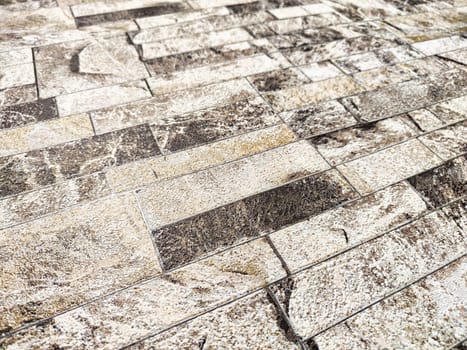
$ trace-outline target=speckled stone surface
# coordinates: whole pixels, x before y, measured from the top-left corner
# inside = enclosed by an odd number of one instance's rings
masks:
[[[465,265],[467,222],[467,0],[0,0],[0,350],[140,350],[144,349],[249,350],[462,350],[467,336]]]

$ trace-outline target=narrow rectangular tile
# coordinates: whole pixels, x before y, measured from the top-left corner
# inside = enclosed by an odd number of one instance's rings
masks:
[[[26,85],[0,90],[0,110],[7,106],[36,101],[37,97],[37,90],[35,84]],[[0,115],[2,112],[0,111]]]
[[[0,64],[0,90],[3,89],[25,85],[34,84],[35,80],[34,67],[32,63],[25,63],[25,64],[2,66]]]
[[[417,74],[410,69],[401,65],[393,65],[360,72],[353,74],[354,79],[358,82],[368,90],[376,90],[383,87],[394,84],[400,83],[414,79],[418,78]]]
[[[309,176],[274,189],[251,196],[241,200],[157,229],[152,232],[165,269],[171,269],[187,263],[206,254],[214,253],[218,250],[240,242],[244,240],[264,234],[322,212],[352,198],[356,195],[342,177],[333,170],[321,174]]]
[[[298,350],[302,348],[288,337],[280,325],[281,319],[272,303],[265,292],[258,292],[200,317],[129,347],[128,350],[140,350],[152,348],[162,350],[168,350],[184,348],[197,348],[201,344],[207,349],[232,349],[241,348],[270,350],[279,348],[285,350]]]
[[[36,149],[43,148],[62,143],[89,137],[95,135],[88,115],[83,114],[73,116],[50,120],[12,129],[0,130],[0,157],[26,152]]]
[[[348,22],[348,19],[336,13],[323,13],[323,14],[307,16],[293,18],[287,19],[270,21],[267,23],[268,27],[272,29],[275,33],[279,34],[283,34],[297,31],[301,32],[307,29],[324,27]]]
[[[304,107],[304,106],[342,97],[355,94],[361,92],[362,88],[358,85],[349,77],[338,77],[321,81],[300,86],[263,94],[266,100],[270,102],[276,111],[281,111]]]
[[[457,123],[457,124],[433,131],[418,138],[422,142],[435,153],[442,158],[446,160],[467,152],[467,121]]]
[[[294,17],[299,17],[309,15],[309,14],[303,7],[299,6],[292,6],[288,7],[283,7],[275,9],[270,9],[269,11],[274,17],[278,19],[282,19]]]
[[[411,45],[416,49],[426,55],[433,55],[441,53],[458,49],[467,48],[467,39],[463,37],[459,36],[451,36],[453,37],[448,37],[426,41],[416,43]]]
[[[328,61],[323,61],[312,64],[300,67],[301,70],[313,81],[319,81],[328,79],[343,75],[342,71],[341,71],[334,65]]]
[[[461,156],[443,164],[443,165],[410,178],[408,180],[422,195],[430,204],[436,207],[446,204],[449,202],[467,195],[467,156]]]
[[[31,49],[26,48],[26,49],[15,50],[11,50],[2,52],[0,52],[0,65],[1,67],[5,67],[11,65],[19,65],[23,64],[32,63],[33,62],[32,53]]]
[[[311,141],[317,148],[320,153],[333,165],[348,161],[358,157],[372,153],[380,149],[416,136],[416,132],[409,127],[400,116],[379,121],[365,124],[358,126],[340,130],[313,138]]]
[[[404,120],[408,120],[410,125],[410,123],[414,124],[414,129],[420,132],[425,132],[434,130],[441,127],[445,124],[431,112],[425,109],[419,109],[421,110],[416,110],[408,113],[407,116]]]
[[[39,121],[44,121],[58,117],[58,113],[55,99],[51,98],[50,99],[36,100],[38,101],[24,103],[10,106],[0,109],[0,129],[5,129],[27,125]]]
[[[248,79],[255,87],[258,91],[263,92],[270,92],[303,85],[309,83],[310,81],[299,69],[295,68],[276,70],[270,72],[266,72],[250,76]]]
[[[256,97],[258,95],[245,79],[238,79],[197,88],[165,95],[160,95],[148,100],[104,109],[90,113],[97,134],[103,133],[113,130],[148,122],[155,123],[162,118],[172,117],[181,114],[187,113],[220,105],[234,103],[239,100]]]
[[[167,153],[178,151],[231,136],[279,123],[282,120],[273,113],[270,107],[266,104],[259,97],[252,100],[238,100],[231,104],[225,105],[180,116],[161,118],[151,126],[159,146]]]
[[[280,116],[294,131],[300,138],[306,138],[354,125],[357,121],[341,104],[336,101],[328,101],[300,109],[281,113]]]
[[[295,141],[296,139],[293,133],[284,125],[278,125],[264,129],[240,135],[213,143],[184,151],[153,159],[144,160],[133,163],[129,163],[115,168],[111,168],[105,173],[114,191],[123,191],[140,187],[159,181],[187,174],[235,160],[268,150]]]
[[[454,220],[461,230],[465,232],[467,229],[467,198],[464,198],[447,206],[442,209],[450,219]]]
[[[230,13],[226,7],[216,7],[194,11],[187,11],[170,14],[149,17],[141,18],[136,19],[136,22],[141,29],[152,28],[180,23],[188,22],[203,19],[212,16],[224,16]]]
[[[436,115],[442,120],[447,123],[452,123],[458,121],[464,120],[466,118],[467,102],[467,96],[457,98],[437,104],[433,105],[427,108],[431,111]]]
[[[400,183],[338,208],[330,210],[304,221],[275,232],[270,235],[271,240],[291,271],[296,271],[309,265],[315,264],[341,252],[355,245],[378,236],[420,215],[426,211],[427,207],[425,203],[410,186],[405,183]]]
[[[452,98],[461,96],[467,93],[467,72],[463,70],[451,70],[438,75],[430,76],[424,79],[416,79],[401,83],[387,86],[377,90],[365,92],[356,96],[343,99],[343,103],[347,106],[349,110],[363,120],[368,121],[372,121],[417,109],[439,102],[444,99]]]
[[[141,46],[142,56],[143,60],[155,59],[155,58],[177,54],[211,47],[224,45],[237,42],[245,41],[253,39],[250,34],[243,29],[239,28],[235,28],[222,31],[206,33],[202,33],[179,39],[175,42],[170,39],[164,41],[149,43],[143,43]]]
[[[258,0],[216,0],[215,5],[216,6],[227,6],[232,5],[245,4],[255,2]],[[188,0],[189,4],[194,8],[197,9],[201,8],[201,9],[213,7],[213,2],[209,0]]]
[[[81,202],[94,200],[104,196],[110,193],[109,185],[103,173],[90,174],[91,175],[68,180],[46,188],[0,200],[0,228],[1,228],[31,220],[62,209],[72,206]]]
[[[81,16],[75,16],[76,23],[80,27],[94,25],[107,22],[112,22],[142,17],[161,15],[181,11],[188,8],[184,2],[169,2],[168,1],[151,6],[136,8],[130,8],[113,12],[106,12],[93,15]],[[110,3],[112,5],[117,5],[126,2],[120,2],[118,3]],[[133,3],[136,1],[128,1],[126,3]],[[104,3],[107,7],[109,3]]]
[[[467,266],[467,258],[462,258],[402,291],[395,294],[357,315],[315,337],[315,341],[320,350],[348,349],[347,350],[384,348],[391,349],[448,349],[465,339],[465,290],[466,286],[464,277]],[[459,350],[464,348],[460,345]]]
[[[264,286],[285,276],[279,260],[265,240],[261,239],[209,258],[147,282],[122,291],[113,295],[55,317],[48,322],[41,323],[2,340],[0,344],[7,349],[19,348],[65,346],[73,349],[83,347],[110,349],[127,345],[215,307],[223,304]]]
[[[435,212],[397,231],[366,243],[339,256],[302,272],[272,287],[281,301],[283,309],[289,317],[295,331],[302,337],[309,337],[333,325],[390,293],[435,270],[455,258],[463,255],[466,247],[464,236],[453,221],[449,220],[440,212]]]
[[[151,7],[163,4],[177,4],[181,1],[177,0],[123,0],[125,1],[113,2],[103,2],[82,3],[75,5],[71,7],[74,17],[82,17],[96,15],[105,13],[109,13],[122,11],[135,9]]]
[[[160,154],[159,149],[149,127],[145,125],[135,127],[102,135],[86,138],[39,150],[30,151],[26,153],[0,158],[0,196],[16,194],[52,184],[60,180],[94,173],[102,170],[110,166],[114,166]]]
[[[243,58],[227,63],[198,68],[190,70],[171,73],[166,76],[160,76],[147,79],[149,86],[154,93],[161,94],[186,89],[217,82],[220,80],[228,80],[269,71],[282,68],[280,62],[277,61],[264,54]]]
[[[135,82],[123,83],[118,85],[99,88],[97,89],[82,91],[67,95],[63,95],[56,97],[57,105],[60,115],[63,116],[95,110],[104,108],[119,104],[131,102],[148,98],[152,96],[144,81],[137,81]]]
[[[244,159],[208,170],[174,179],[160,182],[156,185],[145,188],[138,194],[141,201],[142,208],[150,228],[154,229],[240,199],[284,184],[295,178],[305,176],[325,169],[329,167],[312,146],[303,141],[281,147]],[[160,206],[161,201],[166,205]],[[271,169],[271,164],[275,165]]]
[[[17,328],[29,322],[49,317],[86,301],[132,284],[140,280],[156,274],[160,271],[154,249],[133,194],[127,194],[123,196],[113,196],[101,201],[88,204],[1,231],[2,269],[1,275],[3,286],[1,293],[2,301],[0,323],[0,331],[6,331]],[[117,217],[119,224],[114,224]]]
[[[460,64],[467,65],[467,49],[459,49],[461,50],[456,50],[447,52],[445,53],[439,54],[440,57],[445,58],[451,60]]]
[[[372,154],[349,162],[343,165],[338,166],[338,169],[344,174],[360,193],[368,193],[417,174],[440,164],[441,160],[437,157],[425,146],[417,140],[415,139],[387,148]]]

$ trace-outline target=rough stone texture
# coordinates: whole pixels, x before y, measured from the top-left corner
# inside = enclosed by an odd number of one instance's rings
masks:
[[[271,350],[278,349],[297,350],[301,349],[299,345],[288,339],[283,329],[280,328],[280,322],[283,322],[264,292],[259,292],[227,306],[220,308],[215,311],[197,318],[192,321],[129,347],[132,350],[153,349],[170,350],[174,348],[188,350],[200,347],[207,349],[260,349]]]
[[[343,206],[326,212],[273,233],[270,236],[273,243],[291,271],[295,271],[306,266],[315,264],[338,253],[350,248],[355,245],[378,236],[420,215],[427,210],[427,206],[419,196],[405,183],[401,183],[377,192],[364,198]]]
[[[397,182],[433,167],[441,163],[440,159],[421,143],[417,140],[411,140],[406,142],[384,149],[376,153],[351,161],[340,166],[338,168],[361,193],[368,193],[393,183]]]
[[[447,349],[461,342],[465,336],[465,323],[467,319],[465,312],[465,297],[466,279],[465,272],[467,267],[466,258],[462,258],[402,291],[377,304],[348,320],[344,324],[334,327],[315,338],[316,343],[321,350],[352,349],[397,348],[430,350],[435,349]],[[463,349],[462,344],[455,349]]]
[[[0,0],[0,350],[114,349],[314,349],[427,349],[450,349],[465,338],[465,312],[459,308],[458,286],[435,271],[466,253],[466,233],[467,0]],[[435,288],[406,287],[431,273]],[[391,293],[408,296],[403,300],[381,301]]]
[[[395,232],[364,244],[329,261],[304,271],[272,287],[273,290],[281,300],[282,308],[286,312],[299,335],[309,337],[331,326],[383,297],[387,294],[404,286],[449,262],[455,257],[459,257],[464,254],[466,246],[464,235],[453,221],[448,220],[443,213],[435,212]]]
[[[84,302],[158,273],[159,269],[154,249],[140,213],[134,195],[127,195],[108,198],[102,201],[74,208],[64,212],[1,231],[2,284],[0,332],[17,328],[28,322],[51,316]],[[117,222],[111,219],[118,217]]]
[[[206,259],[173,272],[151,280],[92,303],[55,317],[47,322],[32,327],[14,335],[4,341],[0,340],[0,344],[8,349],[28,348],[33,349],[50,348],[56,345],[77,349],[84,347],[111,349],[124,346],[160,331],[175,323],[194,316],[262,287],[285,276],[285,272],[282,268],[278,259],[267,242],[261,239]]]

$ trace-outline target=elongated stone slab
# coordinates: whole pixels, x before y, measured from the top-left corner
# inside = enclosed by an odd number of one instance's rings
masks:
[[[304,271],[274,286],[273,289],[281,301],[283,309],[289,317],[296,332],[303,337],[309,337],[333,325],[390,293],[433,271],[454,259],[463,255],[466,247],[464,235],[453,221],[447,219],[442,212],[435,212],[397,231],[366,243],[333,259]]]
[[[392,184],[436,166],[440,164],[440,159],[418,140],[415,139],[387,148],[375,153],[349,162],[343,165],[338,166],[338,168],[356,188],[361,193],[369,193],[388,185]]]
[[[296,140],[295,135],[283,124],[244,134],[223,140],[184,151],[153,159],[143,160],[133,163],[129,163],[115,168],[111,168],[105,173],[114,191],[123,191],[140,187],[159,181],[187,174],[235,160],[281,146]]]
[[[278,349],[297,350],[302,349],[299,345],[288,339],[283,329],[279,326],[281,320],[274,306],[264,292],[259,292],[199,317],[183,325],[179,326],[129,347],[128,350],[139,350],[153,348],[164,350],[179,348],[195,348],[202,346],[214,349],[227,348],[231,349],[240,348],[251,349],[255,348],[269,350]]]
[[[313,175],[286,185],[266,191],[227,205],[158,229],[153,231],[154,238],[159,251],[164,269],[171,269],[189,262],[205,254],[211,253],[246,239],[264,234],[316,214],[333,207],[354,197],[355,193],[340,175],[333,171]]]
[[[17,128],[0,131],[0,157],[21,153],[62,143],[89,137],[94,135],[93,129],[89,117],[85,114],[82,114],[73,116],[50,120],[39,123],[32,124]]]
[[[301,67],[299,68],[313,81],[319,81],[328,79],[336,77],[343,74],[335,65],[328,61],[322,61],[324,62],[319,62],[309,65]]]
[[[360,243],[378,236],[420,215],[426,211],[427,207],[425,203],[410,186],[405,183],[400,183],[338,208],[333,209],[304,221],[275,232],[270,235],[271,240],[291,271],[296,271],[302,268],[319,262]]]
[[[378,90],[365,92],[354,97],[347,98],[343,99],[343,103],[347,106],[349,110],[363,120],[368,121],[373,121],[412,110],[422,108],[428,105],[433,104],[442,100],[461,96],[467,92],[467,72],[463,70],[451,70],[435,76],[431,76],[425,79],[417,79],[385,87]]]
[[[252,39],[251,35],[243,29],[239,28],[235,28],[222,31],[207,33],[202,33],[179,39],[178,39],[175,44],[173,40],[169,39],[158,42],[148,43],[143,43],[141,46],[143,60],[154,59],[160,57],[198,50],[215,46],[219,46]]]
[[[155,123],[163,118],[173,117],[174,116],[220,105],[234,103],[237,101],[255,97],[258,95],[245,79],[239,79],[230,81],[213,84],[207,86],[165,95],[160,95],[148,100],[104,109],[90,113],[97,134],[103,133],[113,130],[131,126],[148,122]]]
[[[426,55],[433,55],[441,53],[458,49],[467,48],[467,39],[460,36],[454,36],[452,37],[448,37],[426,41],[416,43],[411,45],[416,49]]]
[[[300,138],[305,138],[324,133],[351,126],[357,123],[356,119],[339,103],[336,101],[329,101],[296,110],[281,113],[280,116],[294,131]]]
[[[122,83],[148,77],[148,73],[144,65],[140,60],[135,47],[129,44],[125,37],[117,36],[110,38],[101,38],[96,34],[97,39],[78,40],[34,49],[35,61],[40,98],[62,95]],[[109,98],[117,92],[109,93]]]
[[[461,230],[465,231],[467,228],[467,199],[465,198],[462,199],[447,206],[442,209],[446,214],[447,216],[453,220],[454,220]]]
[[[35,101],[37,98],[37,90],[35,84],[26,85],[0,90],[0,109],[12,105],[20,104]]]
[[[320,153],[333,165],[351,160],[357,157],[372,153],[380,149],[416,136],[416,132],[409,127],[400,117],[397,117],[337,131],[313,138],[311,141],[317,148]]]
[[[282,68],[279,62],[263,54],[260,55],[243,58],[227,63],[198,68],[191,70],[175,72],[165,77],[154,77],[147,79],[149,86],[154,93],[161,94],[184,89],[191,88],[201,85],[218,82],[220,77],[224,80],[228,80],[269,71]]]
[[[230,14],[229,10],[225,7],[217,7],[205,9],[194,11],[186,11],[163,15],[140,18],[136,19],[136,22],[141,29],[152,28],[169,25],[199,20],[213,16],[224,16]]]
[[[298,86],[311,82],[299,69],[295,68],[290,68],[283,70],[276,70],[259,74],[254,75],[247,78],[260,92],[269,92]]]
[[[19,193],[52,184],[60,180],[94,173],[109,167],[160,154],[159,149],[149,127],[145,124],[137,127],[121,130],[106,134],[78,140],[40,150],[36,150],[26,153],[0,158],[0,197]]]
[[[32,63],[27,63],[23,64],[2,66],[0,64],[0,90],[8,88],[26,85],[33,84],[35,83],[34,67]]]
[[[156,274],[160,271],[154,249],[133,194],[128,194],[123,196],[110,197],[102,201],[89,204],[31,222],[1,231],[2,269],[2,301],[0,323],[0,330],[4,332],[19,327],[28,322],[51,316],[83,302],[132,284],[140,280]]]
[[[463,257],[415,284],[345,321],[345,323],[332,328],[314,338],[316,343],[320,350],[350,349],[374,349],[378,348],[399,349],[446,349],[450,348],[463,340],[465,336],[465,324],[467,320],[465,314],[465,271],[467,267],[467,259]],[[457,349],[464,349],[461,344]]]
[[[148,98],[152,96],[144,81],[138,81],[134,82],[124,83],[118,85],[83,91],[78,92],[67,95],[63,95],[56,97],[57,105],[60,115],[62,116],[90,111],[108,107],[119,104],[131,102]]]
[[[0,343],[6,349],[38,347],[46,348],[57,345],[77,349],[83,346],[104,349],[112,349],[125,346],[208,310],[262,287],[285,276],[285,272],[282,268],[280,262],[266,241],[260,239],[180,269],[171,273],[125,290],[108,297],[55,317],[49,321],[30,328],[4,339]]]
[[[425,145],[442,158],[446,160],[467,152],[467,121],[466,121],[431,132],[419,138]]]
[[[276,51],[266,39],[259,39],[254,40],[218,46],[210,48],[206,48],[188,52],[161,57],[145,61],[151,75],[156,76],[162,74],[166,74],[180,70],[184,70],[201,66],[207,66],[213,64],[224,63],[234,59],[245,57],[264,52],[268,53],[272,51]]]
[[[270,102],[273,107],[276,111],[281,111],[304,107],[304,106],[342,97],[358,93],[362,91],[362,88],[353,80],[349,77],[337,77],[335,78],[321,81],[300,86],[263,94],[266,100]]]
[[[440,54],[438,55],[441,57],[455,62],[460,64],[467,65],[467,49],[459,49],[461,50],[456,50]]]
[[[307,29],[314,28],[324,27],[348,22],[348,19],[336,13],[322,13],[322,14],[307,16],[298,17],[280,20],[270,21],[267,23],[268,27],[272,29],[275,33],[279,34],[283,34],[298,31],[303,31]]]
[[[34,219],[74,205],[82,202],[97,199],[111,193],[105,175],[101,173],[91,174],[91,175],[65,181],[49,187],[42,189],[0,200],[0,228],[2,228]]]
[[[228,105],[213,108],[180,116],[161,118],[155,123],[151,125],[151,127],[160,147],[167,152],[172,152],[214,141],[223,138],[236,135],[248,131],[279,123],[280,119],[273,112],[259,97],[253,100],[240,100]]]
[[[15,105],[0,109],[0,129],[5,129],[22,126],[32,123],[57,118],[58,114],[55,99],[47,99]]]
[[[19,65],[33,62],[32,53],[31,49],[22,49],[18,50],[12,50],[8,51],[0,52],[0,65],[1,67],[5,67],[11,65]]]
[[[391,66],[387,66],[366,71],[358,72],[353,75],[354,79],[368,90],[376,90],[386,86],[403,82],[418,78],[417,74],[408,68],[401,65],[395,65]]]
[[[408,121],[409,125],[412,123],[414,126],[414,130],[421,132],[425,132],[434,130],[443,127],[444,123],[432,113],[425,109],[421,109],[415,111],[409,112],[404,120]]]
[[[428,109],[436,115],[442,120],[447,123],[452,123],[458,121],[464,120],[466,117],[465,112],[467,109],[467,96],[463,96],[428,107]]]
[[[303,141],[281,147],[244,159],[208,170],[161,182],[142,190],[139,195],[143,212],[150,228],[154,229],[203,212],[238,200],[262,191],[265,191],[293,180],[325,169],[329,167],[312,146]],[[161,200],[168,205],[160,206]],[[271,169],[271,164],[275,165]]]
[[[215,6],[225,6],[243,4],[253,3],[257,1],[258,0],[217,0],[215,4]],[[214,4],[209,0],[190,0],[188,1],[191,6],[196,9],[202,9],[209,8],[213,7]]]
[[[418,192],[419,191],[426,200],[435,207],[445,204],[458,198],[461,198],[467,195],[467,156],[461,156],[438,167],[408,179],[408,180]]]
[[[269,11],[274,17],[278,19],[282,19],[296,17],[305,16],[309,14],[303,7],[299,6],[290,6],[288,7],[283,7],[275,9],[270,9]]]

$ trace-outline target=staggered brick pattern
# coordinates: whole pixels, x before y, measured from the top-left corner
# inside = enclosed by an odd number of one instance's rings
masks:
[[[116,0],[0,0],[0,350],[117,349],[371,350],[375,349],[420,350],[466,349],[467,342],[467,0]]]

